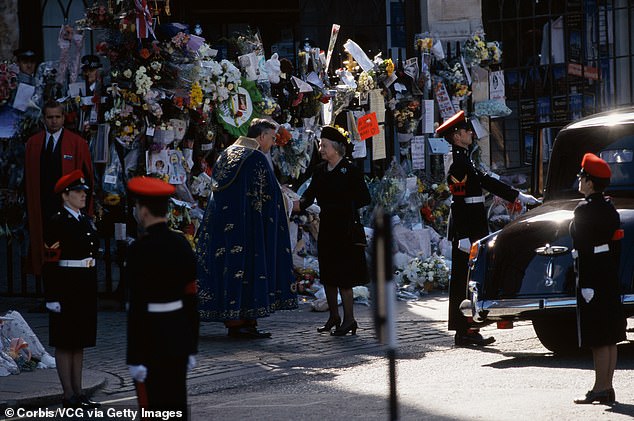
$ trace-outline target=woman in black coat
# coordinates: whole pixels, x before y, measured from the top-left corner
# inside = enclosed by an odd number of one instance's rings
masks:
[[[620,220],[618,213],[608,198],[603,195],[604,189],[609,185],[611,173],[607,163],[593,154],[585,154],[582,163],[582,168],[578,176],[579,182],[579,191],[585,198],[575,209],[570,231],[573,240],[577,277],[577,307],[579,344],[583,347],[590,347],[592,351],[595,371],[595,380],[593,388],[584,397],[573,401],[578,404],[590,404],[596,402],[612,404],[616,401],[612,381],[617,359],[617,343],[626,339],[626,322],[621,302],[618,275],[618,249],[615,239],[618,239]]]
[[[46,263],[44,267],[43,277],[45,289],[46,306],[50,312],[49,335],[49,344],[54,347],[58,375],[62,385],[64,397],[63,407],[90,408],[100,405],[88,399],[82,392],[83,348],[96,346],[97,300],[97,276],[95,261],[98,248],[97,234],[91,220],[80,212],[85,207],[87,186],[81,170],[75,170],[59,179],[55,186],[55,192],[61,195],[64,203],[62,210],[53,216],[45,235]]]
[[[347,137],[338,129],[332,126],[323,126],[319,148],[321,156],[325,161],[316,167],[310,184],[295,207],[296,211],[303,210],[312,204],[315,199],[320,207],[320,222],[318,240],[318,256],[320,271],[320,281],[324,285],[330,313],[330,317],[323,327],[318,328],[318,332],[330,331],[335,326],[334,336],[344,336],[349,332],[356,333],[357,327],[353,312],[353,286],[362,285],[368,283],[368,274],[364,247],[353,244],[352,231],[353,222],[359,220],[358,209],[370,203],[370,195],[361,171],[345,158],[347,150],[350,146]],[[339,315],[337,297],[339,290],[344,308],[343,324]]]

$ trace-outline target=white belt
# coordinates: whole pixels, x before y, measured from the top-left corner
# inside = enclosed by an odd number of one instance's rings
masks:
[[[601,244],[603,245],[595,246],[594,249],[594,253],[596,254],[605,252],[609,251],[609,245],[607,244]]]
[[[485,200],[484,196],[474,196],[472,197],[466,197],[464,198],[464,202],[468,204],[483,203],[485,202]]]
[[[148,303],[147,311],[153,313],[162,313],[174,311],[178,310],[183,308],[183,304],[182,300],[177,300],[172,302],[162,303]]]
[[[82,260],[59,260],[58,265],[58,266],[63,267],[71,267],[88,268],[93,267],[97,264],[94,258],[86,258]]]

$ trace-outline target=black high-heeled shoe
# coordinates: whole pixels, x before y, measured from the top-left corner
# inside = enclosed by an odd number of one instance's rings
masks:
[[[591,390],[586,393],[585,397],[576,399],[574,401],[575,404],[591,404],[597,402],[603,404],[610,404],[615,402],[611,399],[610,389],[596,392]]]
[[[349,331],[353,335],[355,335],[357,330],[358,326],[357,322],[354,320],[349,325],[345,326],[342,325],[333,331],[331,333],[332,336],[345,336]]]
[[[329,331],[334,327],[338,329],[340,327],[341,323],[341,319],[340,317],[334,318],[330,317],[327,321],[324,326],[317,328],[317,331],[320,333],[324,332]]]

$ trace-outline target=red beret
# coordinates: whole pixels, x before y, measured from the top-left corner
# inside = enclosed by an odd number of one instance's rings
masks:
[[[175,187],[172,185],[157,178],[140,176],[130,179],[127,185],[130,192],[140,196],[159,197],[172,195],[175,191]]]
[[[595,155],[591,153],[586,153],[583,157],[581,165],[584,172],[594,177],[601,178],[609,179],[611,176],[611,171],[609,165],[602,159]]]
[[[84,175],[82,171],[77,169],[61,177],[57,182],[54,188],[54,192],[58,194],[63,192],[67,192],[71,190],[89,190],[89,187],[85,183]]]
[[[435,130],[438,136],[445,136],[452,132],[461,128],[465,128],[465,129],[470,127],[463,110],[461,110],[453,116],[447,120]]]

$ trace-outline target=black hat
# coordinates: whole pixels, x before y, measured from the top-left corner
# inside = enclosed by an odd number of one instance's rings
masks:
[[[346,146],[349,144],[348,139],[339,129],[333,126],[326,125],[322,127],[321,133],[321,137],[335,142],[340,143]]]
[[[14,49],[13,54],[19,59],[31,59],[36,60],[36,55],[35,51],[29,48],[19,48],[15,50]]]
[[[82,70],[91,69],[97,69],[102,67],[101,62],[99,57],[95,55],[86,55],[81,58],[82,68]]]

